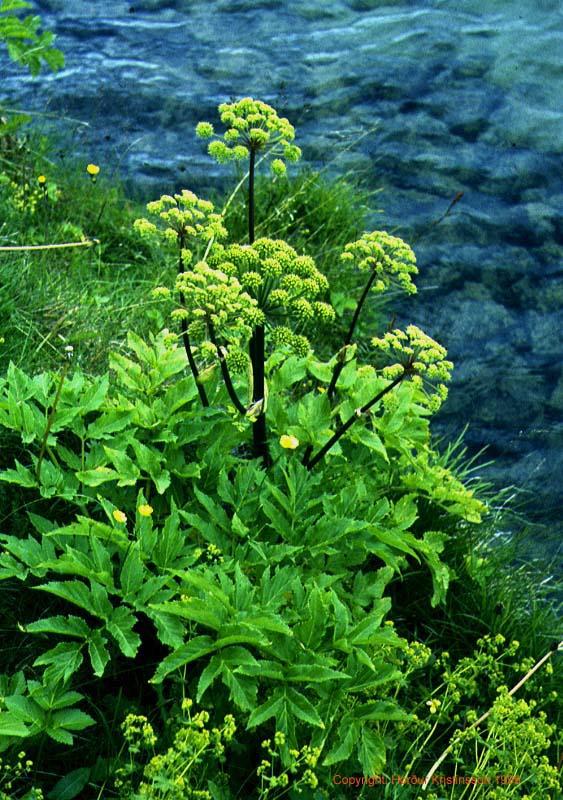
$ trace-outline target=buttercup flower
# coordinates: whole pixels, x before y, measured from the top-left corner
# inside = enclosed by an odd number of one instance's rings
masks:
[[[92,163],[89,163],[86,168],[87,173],[91,176],[95,178],[99,173],[101,168],[97,165]]]
[[[37,180],[40,185],[44,185],[46,183],[47,179],[45,175],[42,174],[37,177]]]
[[[299,439],[295,436],[283,434],[280,438],[280,444],[284,449],[288,449],[295,450],[299,445]]]
[[[153,512],[153,508],[148,504],[143,504],[138,507],[139,514],[144,517],[149,517],[151,516]]]
[[[123,511],[116,509],[115,509],[112,514],[113,517],[116,522],[124,524],[127,520],[127,516],[126,515]]]
[[[441,705],[441,701],[437,699],[431,699],[426,702],[426,703],[429,708],[430,713],[433,714],[437,713]]]

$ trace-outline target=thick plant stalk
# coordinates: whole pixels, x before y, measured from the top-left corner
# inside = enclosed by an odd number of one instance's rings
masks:
[[[265,331],[264,326],[257,326],[254,330],[250,341],[249,350],[253,374],[253,392],[252,403],[264,402],[265,394],[265,377],[264,373],[265,353]],[[265,466],[269,466],[271,462],[267,444],[267,437],[266,418],[263,409],[253,424],[253,436],[254,454],[262,459]],[[253,244],[255,239],[255,195],[254,188],[256,151],[251,147],[250,152],[249,175],[248,210],[248,230],[249,244]]]
[[[246,413],[246,409],[238,397],[231,378],[224,354],[217,340],[213,324],[210,320],[207,321],[210,340],[216,349],[221,371],[226,388],[229,395],[238,412],[244,416]]]
[[[344,341],[343,348],[351,343],[354,332],[364,303],[372,286],[376,276],[375,271],[372,271],[362,294],[357,304],[351,323]],[[333,372],[330,384],[327,391],[329,399],[333,396],[337,380],[346,362],[343,360],[336,363]]]
[[[407,376],[408,372],[405,370],[399,375],[386,387],[382,390],[371,400],[363,406],[357,409],[354,413],[333,435],[318,452],[311,461],[303,459],[303,463],[309,471],[314,467],[352,426],[353,424],[365,414],[388,393],[396,386]]]
[[[188,359],[189,365],[193,375],[201,402],[203,407],[209,407],[209,401],[204,387],[199,380],[199,371],[193,353],[189,337],[187,321],[184,319],[181,320],[181,329],[183,345]],[[180,250],[178,262],[178,274],[184,273],[184,265],[182,255],[182,250],[185,245],[185,239],[184,234],[180,234],[178,241]],[[180,292],[179,297],[181,305],[185,305],[184,293]]]
[[[255,162],[256,152],[252,147],[250,150],[249,173],[248,213],[248,222],[249,244],[253,244],[255,240],[255,169]]]

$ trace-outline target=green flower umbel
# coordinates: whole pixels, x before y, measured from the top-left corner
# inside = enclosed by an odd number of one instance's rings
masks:
[[[193,255],[187,246],[188,242],[199,243],[205,246],[211,240],[220,240],[226,238],[227,234],[220,214],[214,213],[214,205],[209,201],[198,198],[196,194],[186,189],[174,195],[163,195],[160,199],[147,203],[147,211],[158,219],[154,222],[141,218],[134,222],[135,229],[142,235],[159,239],[163,241],[178,244],[182,249],[182,265],[186,266],[192,261]]]
[[[374,337],[371,341],[372,346],[394,360],[393,364],[383,368],[382,375],[391,380],[404,372],[411,376],[412,383],[421,390],[425,405],[432,411],[437,411],[447,396],[446,382],[450,381],[453,364],[447,358],[447,350],[416,326],[410,324],[405,331],[397,329],[386,333],[383,337]]]
[[[217,333],[230,338],[250,338],[253,327],[264,322],[264,316],[257,303],[244,289],[238,279],[210,266],[205,262],[199,262],[190,270],[177,275],[176,289],[183,297],[183,307],[171,312],[175,318],[185,316],[188,321],[189,332],[195,335],[204,333],[206,326],[212,325]]]
[[[300,148],[293,144],[295,132],[293,127],[285,117],[279,117],[275,109],[264,102],[250,98],[244,98],[234,103],[223,103],[218,108],[222,123],[226,126],[226,130],[222,136],[216,135],[213,126],[207,122],[200,122],[196,128],[196,133],[200,138],[212,139],[208,147],[209,154],[219,163],[246,159],[251,152],[266,151],[273,157],[271,164],[273,173],[278,176],[285,174],[287,160],[293,162],[299,160],[301,153]]]
[[[418,273],[415,254],[408,244],[401,239],[382,231],[374,231],[368,233],[364,233],[360,239],[346,245],[340,258],[344,262],[354,262],[359,269],[373,272],[374,278],[371,288],[373,292],[380,293],[393,286],[401,289],[410,294],[416,293],[416,288],[410,276]]]
[[[291,331],[287,324],[290,320],[294,326],[304,331],[318,323],[329,324],[334,321],[334,311],[329,304],[319,299],[328,289],[328,280],[317,268],[312,257],[300,255],[284,241],[260,238],[250,245],[217,246],[209,258],[209,263],[225,273],[236,277],[249,295],[255,299],[259,307],[266,315],[271,326],[272,340],[275,344],[285,344],[300,353],[307,352],[308,344],[304,337]]]

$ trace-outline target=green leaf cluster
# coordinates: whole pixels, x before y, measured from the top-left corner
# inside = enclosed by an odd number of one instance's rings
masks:
[[[0,0],[0,41],[6,45],[9,57],[18,64],[28,69],[33,76],[37,75],[44,63],[53,71],[57,71],[64,66],[64,57],[60,50],[52,46],[56,36],[49,31],[40,32],[41,20],[38,15],[29,15],[23,18],[18,17],[17,12],[32,8],[31,4],[22,0]]]

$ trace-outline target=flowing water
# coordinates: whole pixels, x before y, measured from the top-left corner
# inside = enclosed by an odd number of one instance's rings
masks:
[[[249,94],[272,103],[294,123],[307,162],[361,174],[374,188],[382,187],[376,223],[415,243],[420,268],[419,294],[403,313],[446,345],[457,367],[450,398],[439,420],[440,429],[453,436],[469,424],[465,440],[473,452],[486,445],[495,465],[482,472],[499,487],[513,485],[525,490],[529,514],[543,524],[532,537],[530,552],[555,551],[562,530],[560,492],[563,469],[563,366],[562,362],[563,250],[563,135],[563,12],[559,0],[290,0],[130,0],[44,0],[34,4],[48,28],[55,31],[68,63],[60,74],[31,80],[0,59],[4,75],[0,97],[90,123],[76,128],[76,149],[87,159],[99,163],[119,157],[122,176],[143,183],[151,197],[178,186],[207,187],[217,174],[192,132],[199,119],[214,120],[217,103]],[[435,224],[459,192],[464,196],[439,224]]]

